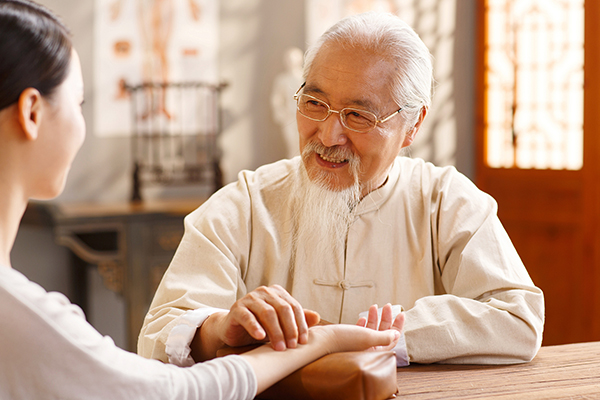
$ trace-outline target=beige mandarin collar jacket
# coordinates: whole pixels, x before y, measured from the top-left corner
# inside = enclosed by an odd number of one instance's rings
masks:
[[[146,356],[166,360],[165,344],[171,330],[186,311],[209,306],[227,309],[240,297],[260,285],[281,284],[306,308],[318,311],[324,320],[351,324],[372,304],[401,305],[406,313],[405,336],[411,362],[506,363],[529,361],[541,346],[544,315],[543,293],[533,283],[498,218],[496,202],[453,167],[436,167],[419,159],[397,157],[385,185],[366,196],[357,207],[345,243],[330,243],[329,237],[314,237],[298,246],[294,261],[292,249],[294,194],[300,178],[301,161],[298,157],[240,173],[238,181],[226,186],[186,218],[184,237],[155,297],[140,336],[139,351]]]

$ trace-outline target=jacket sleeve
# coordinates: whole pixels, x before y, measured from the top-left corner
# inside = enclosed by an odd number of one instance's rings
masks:
[[[424,297],[416,301],[413,307],[406,312],[405,336],[411,362],[426,363],[438,362],[451,363],[500,364],[526,362],[533,358],[541,346],[544,320],[544,301],[542,291],[534,285],[528,273],[497,216],[497,204],[491,197],[480,191],[465,177],[450,169],[447,176],[436,183],[437,187],[433,191],[430,218],[434,254],[437,295]]]

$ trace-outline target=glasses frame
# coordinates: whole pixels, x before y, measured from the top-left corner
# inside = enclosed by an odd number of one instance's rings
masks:
[[[406,106],[402,107],[386,117],[380,119],[371,111],[349,107],[344,108],[338,111],[331,108],[326,102],[308,94],[299,94],[304,87],[306,83],[305,81],[296,92],[293,97],[297,104],[297,110],[302,116],[313,121],[322,122],[326,120],[333,113],[337,113],[343,126],[348,129],[355,132],[364,133],[370,132],[372,130],[380,123],[384,123],[402,111]],[[346,123],[344,110],[357,111],[370,114],[374,117],[375,122],[372,128],[365,130],[359,130],[349,127]],[[326,116],[321,119],[310,117],[302,113],[299,106],[299,102],[300,96],[306,96],[319,102],[325,105],[328,111]]]

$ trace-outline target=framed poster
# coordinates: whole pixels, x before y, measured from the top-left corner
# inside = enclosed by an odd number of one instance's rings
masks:
[[[94,59],[94,132],[100,137],[130,135],[132,128],[129,93],[125,87],[150,82],[161,84],[172,82],[197,82],[218,83],[219,4],[218,0],[95,0]],[[157,105],[148,110],[148,117],[169,121],[175,116],[169,105],[169,99],[165,98]]]

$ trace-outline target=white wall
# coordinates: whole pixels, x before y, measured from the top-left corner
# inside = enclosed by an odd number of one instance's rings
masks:
[[[271,116],[270,105],[271,84],[275,76],[283,70],[281,55],[288,46],[305,47],[304,0],[221,0],[221,43],[220,58],[221,78],[230,84],[223,94],[224,128],[221,143],[224,154],[222,165],[227,182],[234,180],[239,170],[255,168],[283,157],[286,150],[278,129]],[[414,146],[413,154],[441,164],[452,164],[469,176],[473,175],[473,111],[474,31],[475,0],[439,0],[421,1],[413,0],[414,10],[410,17],[415,28],[423,37],[426,43],[444,43],[434,50],[438,70],[444,73],[434,101],[431,123]],[[59,199],[63,201],[104,201],[127,200],[130,195],[130,151],[128,138],[97,138],[91,130],[93,126],[93,59],[93,0],[41,0],[40,2],[55,11],[72,30],[75,46],[80,55],[86,89],[86,102],[83,110],[88,126],[88,136],[73,165],[65,191]],[[26,228],[19,233],[12,257],[14,266],[49,290],[59,290],[69,295],[68,251],[54,244],[50,231]],[[92,294],[89,319],[101,332],[112,335],[118,345],[124,344],[123,306],[119,299],[102,287],[96,274],[92,271]],[[443,26],[448,37],[440,39],[431,24]]]

